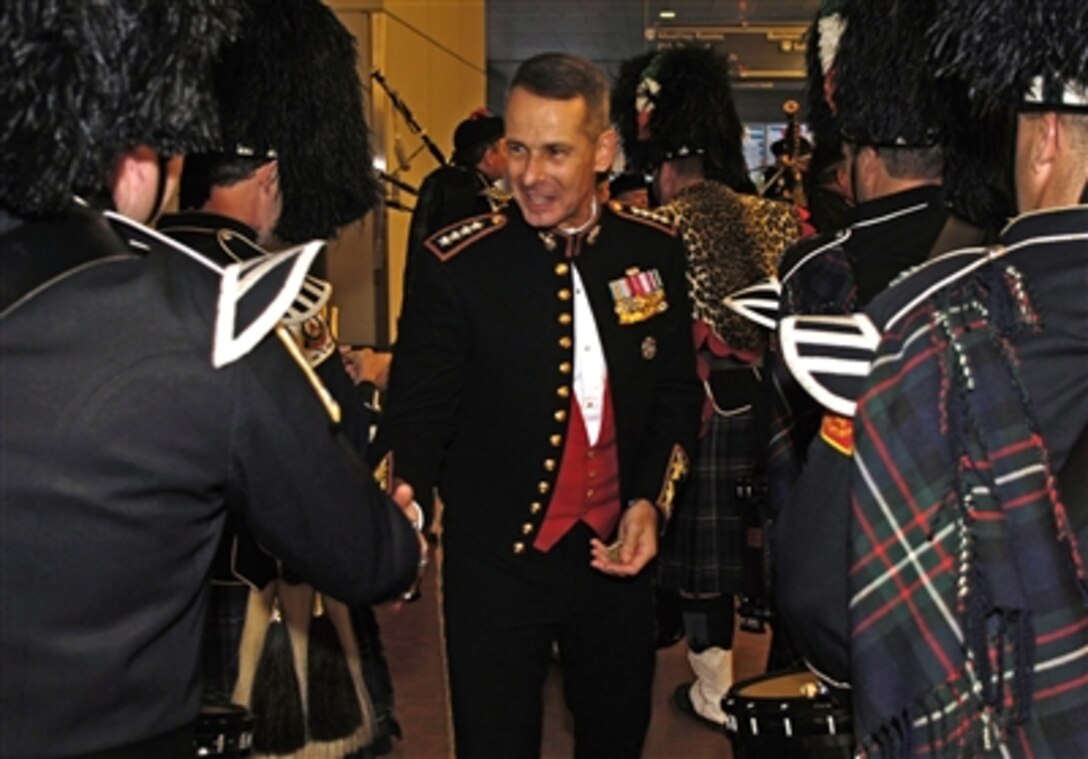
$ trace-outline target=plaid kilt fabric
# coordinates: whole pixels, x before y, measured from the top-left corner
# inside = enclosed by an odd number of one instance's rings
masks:
[[[706,433],[700,440],[688,477],[663,540],[658,565],[658,583],[663,588],[697,594],[740,594],[745,592],[745,509],[749,505],[737,497],[737,484],[753,476],[755,461],[752,441],[753,423],[751,410],[742,408],[726,415],[715,409]]]
[[[929,299],[885,334],[857,409],[851,500],[850,610],[855,728],[861,756],[942,755],[1088,756],[1088,620],[1083,567],[1040,433],[1035,428],[1008,338],[1015,331],[1041,328],[1010,263],[997,262]]]
[[[712,372],[707,380],[706,430],[692,459],[692,467],[663,540],[657,570],[660,587],[698,594],[745,594],[752,573],[745,569],[750,560],[744,544],[749,502],[738,498],[737,485],[752,481],[756,466],[752,404],[759,388],[726,375],[750,375],[750,369],[736,368]],[[704,360],[732,356],[740,368],[762,353],[765,341],[764,331],[724,305],[725,296],[769,277],[784,250],[795,241],[802,228],[794,206],[736,193],[721,182],[706,180],[684,189],[664,209],[675,217],[685,245],[688,284],[691,292],[696,349]],[[715,394],[720,408],[712,408]]]

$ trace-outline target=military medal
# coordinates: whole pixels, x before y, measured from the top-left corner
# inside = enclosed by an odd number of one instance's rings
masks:
[[[625,325],[641,322],[666,311],[668,306],[662,281],[658,270],[641,271],[635,267],[626,271],[624,277],[610,282],[609,286],[614,302],[614,308],[620,324]],[[644,343],[643,349],[645,354],[646,347]]]

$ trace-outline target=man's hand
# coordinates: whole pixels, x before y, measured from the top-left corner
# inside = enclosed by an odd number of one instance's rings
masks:
[[[634,503],[623,513],[620,523],[618,540],[609,547],[597,538],[591,539],[591,566],[604,573],[619,576],[632,576],[638,574],[658,552],[658,512],[649,501],[642,499]]]
[[[423,513],[419,504],[415,501],[413,488],[406,482],[398,481],[393,490],[392,498],[413,526],[423,526]],[[417,535],[420,545],[419,576],[409,594],[418,594],[418,585],[428,561],[429,544],[424,531],[417,527]]]
[[[354,383],[369,382],[381,390],[386,389],[392,356],[392,352],[381,352],[368,348],[353,350],[348,345],[340,345],[340,352],[341,356],[348,374]]]

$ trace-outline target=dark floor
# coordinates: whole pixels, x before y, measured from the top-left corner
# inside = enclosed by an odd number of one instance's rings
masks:
[[[392,759],[437,759],[451,756],[446,697],[440,649],[435,575],[432,562],[424,579],[422,599],[397,609],[386,605],[378,611],[382,634],[396,687],[396,715],[404,730],[405,739],[395,744]],[[682,714],[671,702],[671,694],[679,683],[693,679],[686,660],[686,648],[682,642],[659,652],[654,691],[654,712],[644,752],[645,759],[693,759],[705,757],[733,757],[726,735],[698,724]],[[572,737],[557,670],[546,683],[544,732],[542,758],[559,759],[572,756]],[[760,674],[765,663],[769,634],[755,635],[739,632],[736,637],[735,676],[737,680]]]

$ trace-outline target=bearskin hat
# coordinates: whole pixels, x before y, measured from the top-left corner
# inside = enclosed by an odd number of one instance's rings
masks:
[[[930,59],[941,74],[954,76],[968,83],[975,103],[986,111],[1006,107],[1088,111],[1088,4],[1082,0],[942,0],[931,24],[929,38]]]
[[[236,34],[241,16],[236,0],[175,0],[149,3],[144,0],[14,0],[0,4],[0,193],[0,205],[22,215],[45,215],[62,209],[76,192],[103,192],[118,154],[138,144],[148,144],[166,155],[208,148],[217,140],[217,121],[210,79],[211,65],[222,44]]]
[[[940,141],[948,95],[936,83],[935,73],[927,63],[923,44],[937,0],[846,0],[841,8],[845,23],[835,59],[835,80],[834,101],[844,137],[852,142],[877,146],[922,147],[936,145]]]
[[[225,50],[215,80],[222,124],[222,153],[276,157],[284,207],[274,233],[282,240],[291,243],[333,236],[338,228],[360,218],[377,202],[376,182],[367,127],[364,118],[355,40],[330,9],[318,0],[246,0],[250,18],[239,39]]]
[[[970,219],[972,213],[995,220],[1010,216],[1015,209],[1011,162],[996,166],[992,156],[1011,156],[1015,130],[1010,116],[1015,110],[1038,109],[1088,112],[1088,47],[1084,42],[1088,33],[1088,5],[1080,0],[940,0],[927,34],[927,60],[940,78],[956,81],[969,98],[971,112],[961,116],[961,123],[974,126],[952,135],[953,149],[948,152],[946,190],[954,206]]]
[[[939,4],[948,0],[845,0],[841,8],[846,23],[836,57],[834,100],[843,136],[849,141],[886,148],[941,147],[945,158],[943,177],[945,199],[960,216],[983,227],[1001,226],[1011,209],[1009,192],[1001,180],[1002,160],[1007,153],[1000,148],[1003,128],[991,119],[982,120],[972,110],[968,96],[968,85],[960,78],[940,74],[927,52],[926,45]]]
[[[658,54],[654,51],[649,51],[625,60],[621,63],[611,95],[610,109],[613,123],[620,137],[625,161],[625,171],[632,173],[648,173],[653,169],[648,154],[648,143],[639,139],[638,111],[636,107],[636,93],[643,78],[643,73]]]
[[[634,65],[623,68],[612,99],[624,112],[620,125],[625,154],[637,156],[651,168],[664,161],[691,155],[702,156],[706,178],[720,181],[737,190],[752,188],[743,154],[743,130],[732,95],[727,57],[711,48],[689,45],[659,52],[651,57],[637,77],[632,76]],[[647,60],[645,54],[631,61],[640,65]]]
[[[809,170],[818,173],[823,167],[836,163],[843,157],[839,124],[825,95],[825,81],[834,76],[832,71],[843,24],[839,10],[843,0],[825,0],[807,32],[805,53],[806,73],[805,93],[807,106],[805,119],[814,137],[815,144]]]

